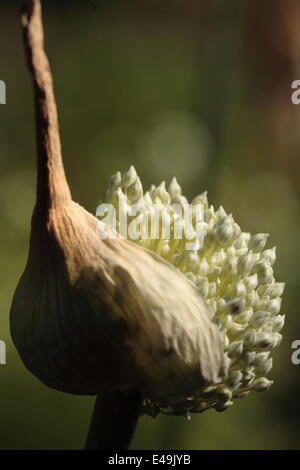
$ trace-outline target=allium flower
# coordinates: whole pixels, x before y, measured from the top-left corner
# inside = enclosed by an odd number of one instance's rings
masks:
[[[182,226],[184,236],[186,221],[181,212],[173,207],[183,206],[189,202],[182,194],[181,188],[174,177],[167,190],[163,182],[144,193],[140,180],[132,166],[124,175],[117,173],[111,178],[104,202],[113,204],[116,210],[117,219],[116,229],[120,232],[120,217],[136,218],[141,234],[154,213],[163,209],[160,213],[161,221],[167,218],[171,229],[167,239],[163,236],[162,229],[157,239],[130,236],[130,230],[126,236],[144,247],[157,253],[179,269],[198,288],[199,294],[214,314],[214,322],[219,326],[226,356],[229,364],[227,375],[221,383],[196,390],[194,394],[175,404],[157,403],[145,397],[143,412],[155,417],[158,412],[177,415],[201,412],[209,408],[219,411],[225,410],[232,405],[234,399],[247,396],[251,390],[258,391],[267,391],[273,382],[265,377],[270,372],[272,365],[271,351],[279,345],[282,337],[280,333],[284,323],[284,315],[279,315],[284,283],[275,282],[272,267],[276,259],[275,248],[265,249],[268,234],[261,233],[254,235],[243,232],[230,214],[228,215],[222,207],[216,210],[208,202],[206,192],[199,195],[192,200],[191,204],[194,211],[200,208],[203,213],[202,229],[203,233],[202,242],[199,243],[196,217],[193,211],[192,223],[194,234],[189,233],[189,238],[176,239],[175,234],[175,224]],[[143,209],[137,218],[135,210],[139,207]],[[193,249],[186,249],[188,242]]]

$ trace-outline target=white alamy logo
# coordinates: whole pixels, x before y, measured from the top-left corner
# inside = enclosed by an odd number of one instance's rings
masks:
[[[98,224],[97,231],[99,238],[123,238],[133,240],[155,240],[159,239],[164,240],[169,240],[172,232],[172,237],[176,240],[187,240],[185,247],[186,250],[198,250],[202,248],[205,234],[204,213],[203,205],[198,204],[194,205],[188,204],[152,204],[151,209],[141,202],[137,202],[129,207],[127,203],[127,197],[123,194],[123,199],[118,201],[118,211],[113,204],[107,203],[101,203],[97,209],[96,215],[102,222]]]
[[[6,364],[6,345],[4,341],[0,340],[0,365],[2,365]]]
[[[6,104],[6,85],[4,81],[2,80],[0,80],[0,104]]]
[[[295,365],[299,365],[300,363],[300,340],[294,340],[292,344],[291,348],[295,350],[292,354],[291,359],[292,363]]]

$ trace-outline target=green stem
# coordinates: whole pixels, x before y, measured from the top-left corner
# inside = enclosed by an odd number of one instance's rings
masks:
[[[142,402],[142,393],[138,390],[134,390],[126,394],[118,391],[104,396],[98,396],[95,405],[87,438],[85,450],[124,450],[128,449],[132,441],[139,416]]]

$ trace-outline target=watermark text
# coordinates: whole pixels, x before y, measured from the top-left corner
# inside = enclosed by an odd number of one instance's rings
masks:
[[[0,104],[6,104],[6,85],[4,81],[2,80],[0,80]]]
[[[6,364],[6,345],[4,341],[0,340],[0,365],[2,365]]]

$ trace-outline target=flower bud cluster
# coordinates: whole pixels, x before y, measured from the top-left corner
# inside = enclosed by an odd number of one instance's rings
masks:
[[[266,391],[273,382],[265,377],[272,368],[271,351],[280,344],[282,337],[280,333],[284,323],[284,315],[279,315],[284,287],[284,283],[276,282],[273,275],[273,265],[276,259],[276,248],[265,248],[268,234],[261,233],[254,235],[242,232],[232,215],[228,215],[222,207],[216,210],[208,202],[206,192],[192,199],[191,205],[200,208],[204,213],[203,225],[204,235],[202,246],[195,245],[195,250],[185,250],[187,239],[175,239],[174,234],[174,222],[186,223],[183,219],[178,221],[179,214],[171,208],[172,204],[183,204],[188,203],[174,177],[167,190],[164,182],[144,193],[135,169],[131,167],[128,172],[122,175],[118,173],[112,177],[106,195],[106,202],[112,203],[130,216],[131,207],[138,202],[146,206],[146,210],[143,216],[149,220],[152,212],[160,204],[166,208],[162,216],[170,218],[170,238],[142,239],[134,240],[147,248],[156,252],[183,272],[195,286],[214,314],[214,321],[219,327],[224,346],[224,353],[228,356],[229,366],[227,375],[222,382],[216,385],[208,385],[197,391],[191,397],[183,397],[181,402],[172,407],[146,400],[144,412],[154,416],[159,412],[179,415],[194,412],[201,412],[209,408],[213,408],[218,411],[224,411],[232,405],[234,399],[245,397],[252,391]],[[193,229],[197,234],[197,228],[194,224]]]

